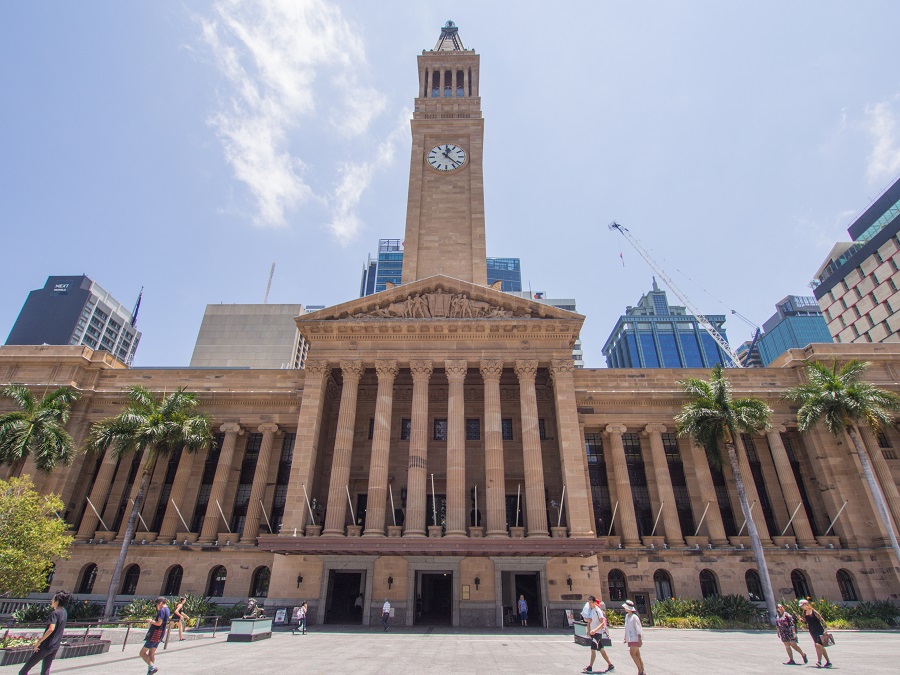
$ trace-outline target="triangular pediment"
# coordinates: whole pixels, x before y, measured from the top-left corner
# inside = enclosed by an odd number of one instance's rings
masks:
[[[581,315],[530,300],[510,295],[501,291],[445,276],[436,276],[399,286],[298,317],[297,325],[312,321],[450,319],[509,320],[520,319],[553,319],[584,320]]]

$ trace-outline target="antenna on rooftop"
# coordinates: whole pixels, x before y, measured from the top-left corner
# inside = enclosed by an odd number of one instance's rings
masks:
[[[275,268],[276,263],[274,261],[271,266],[270,273],[266,290],[265,294],[264,303],[262,304],[267,304],[268,299],[274,274]]]

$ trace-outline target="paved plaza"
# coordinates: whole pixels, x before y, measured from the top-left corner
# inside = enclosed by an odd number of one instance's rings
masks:
[[[250,644],[226,642],[226,633],[173,643],[156,658],[161,675],[231,673],[267,675],[290,673],[545,673],[580,673],[589,660],[589,649],[575,645],[567,632],[541,629],[475,630],[404,628],[382,632],[381,628],[314,628],[305,637],[279,631],[271,639]],[[808,673],[816,670],[813,656],[808,666],[785,666],[786,654],[774,633],[689,631],[647,628],[643,652],[647,675]],[[900,673],[900,633],[862,632],[836,632],[837,645],[830,650],[836,672],[846,673]],[[121,645],[114,645],[108,654],[64,660],[54,663],[53,674],[144,675],[146,668],[138,656],[140,644],[136,641],[121,652]],[[618,675],[634,675],[636,671],[622,642],[622,629],[613,629],[611,655]],[[801,635],[801,647],[814,655],[808,634]],[[0,667],[0,675],[17,672],[20,666]]]

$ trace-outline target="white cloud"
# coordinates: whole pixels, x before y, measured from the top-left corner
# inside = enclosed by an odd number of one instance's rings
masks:
[[[865,113],[865,127],[873,139],[873,147],[868,159],[867,175],[873,183],[878,183],[895,177],[900,171],[900,126],[894,106],[898,100],[896,96],[893,101],[883,101],[873,105],[867,106]]]
[[[229,86],[218,111],[208,119],[222,144],[226,158],[236,178],[246,186],[254,201],[253,222],[260,226],[281,227],[287,224],[289,211],[312,200],[332,207],[331,231],[344,242],[360,227],[355,208],[372,179],[374,164],[353,162],[332,152],[317,154],[310,146],[324,142],[318,128],[324,126],[341,139],[367,133],[376,117],[384,111],[387,102],[381,93],[359,82],[368,73],[363,41],[338,8],[325,0],[218,0],[210,16],[199,18],[204,42]],[[336,171],[339,180],[330,180],[339,186],[332,192],[314,186],[330,182],[322,177]],[[316,159],[327,155],[328,162]]]

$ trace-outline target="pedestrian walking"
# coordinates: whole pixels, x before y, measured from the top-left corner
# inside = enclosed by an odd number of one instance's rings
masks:
[[[67,612],[66,608],[71,594],[63,590],[56,592],[50,604],[52,610],[45,631],[33,648],[33,653],[19,671],[19,675],[28,675],[31,668],[39,662],[42,662],[41,675],[49,675],[51,666],[62,641],[67,619]]]
[[[811,636],[814,642],[817,656],[817,667],[831,668],[832,666],[825,647],[828,636],[827,627],[823,618],[819,612],[815,610],[809,601],[805,599],[801,599],[799,603],[802,613],[802,618],[806,623]],[[824,658],[825,664],[821,663]]]
[[[528,606],[526,601],[524,595],[520,595],[517,603],[519,616],[522,627],[527,627]]]
[[[303,601],[299,609],[298,620],[298,625],[295,631],[300,631],[302,636],[306,634],[307,622],[307,602]]]
[[[388,600],[385,599],[382,609],[382,622],[384,631],[388,631],[388,624],[390,616],[391,606]]]
[[[623,604],[623,608],[626,612],[625,631],[624,641],[629,647],[631,656],[638,670],[638,675],[646,675],[644,668],[644,664],[640,653],[640,649],[642,645],[642,625],[635,606],[631,600],[626,600]]]
[[[776,608],[777,613],[776,622],[776,628],[778,636],[784,645],[788,655],[788,660],[784,665],[793,665],[798,663],[793,658],[793,651],[797,651],[801,655],[804,664],[808,663],[808,657],[799,646],[797,640],[796,621],[792,614],[788,613],[782,604],[778,604]]]
[[[155,665],[155,653],[160,643],[164,641],[166,629],[169,620],[170,612],[167,606],[167,599],[163,597],[158,597],[155,602],[157,613],[156,618],[149,622],[149,629],[145,639],[144,647],[140,651],[140,656],[148,665],[148,675],[152,675],[160,670]]]
[[[611,645],[608,629],[608,621],[605,613],[606,605],[591,595],[588,601],[590,608],[588,615],[588,632],[592,640],[590,662],[582,673],[607,672],[614,670],[614,666],[606,652],[605,647]],[[593,667],[598,651],[607,663],[607,668],[602,671],[594,671]]]
[[[178,631],[179,641],[184,641],[183,634],[185,627],[185,622],[190,618],[184,611],[184,606],[186,603],[186,597],[180,597],[177,602],[174,608],[173,613]]]

